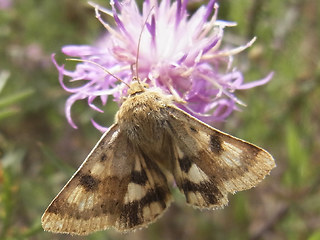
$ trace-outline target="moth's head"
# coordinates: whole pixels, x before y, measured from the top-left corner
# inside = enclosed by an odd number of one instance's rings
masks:
[[[128,95],[131,96],[144,92],[145,92],[145,90],[150,86],[147,83],[143,82],[142,82],[136,77],[134,77],[131,84],[130,85],[128,91]]]

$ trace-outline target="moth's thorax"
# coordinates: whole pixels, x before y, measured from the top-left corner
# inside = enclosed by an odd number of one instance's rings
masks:
[[[155,143],[163,140],[163,136],[164,132],[163,129],[168,117],[164,110],[167,106],[172,104],[172,97],[166,95],[157,89],[151,89],[143,88],[142,90],[138,88],[139,92],[131,92],[131,95],[124,101],[119,110],[116,116],[116,121],[121,131],[125,131],[129,139],[134,142],[138,144],[146,144]]]

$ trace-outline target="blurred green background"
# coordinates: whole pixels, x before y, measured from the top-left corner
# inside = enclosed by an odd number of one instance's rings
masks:
[[[199,211],[187,206],[182,196],[175,191],[176,201],[161,219],[146,229],[127,234],[119,234],[112,230],[96,233],[86,237],[60,235],[43,232],[40,223],[40,217],[47,206],[81,163],[101,135],[89,122],[93,114],[84,102],[77,102],[72,112],[79,129],[75,130],[68,125],[64,113],[64,105],[68,95],[59,85],[57,72],[50,59],[51,53],[56,52],[58,63],[63,63],[65,57],[60,52],[61,47],[68,44],[91,44],[103,32],[103,28],[95,18],[93,9],[84,0],[13,0],[11,7],[0,9],[0,201],[0,239],[154,239],[304,239],[313,240],[320,239],[320,193],[319,189],[320,175],[320,117],[320,78],[320,4],[318,0],[268,0],[220,1],[219,19],[236,21],[239,26],[226,29],[225,42],[243,44],[254,36],[259,37],[253,47],[237,56],[234,64],[244,71],[246,81],[251,81],[264,77],[272,70],[275,74],[271,82],[264,86],[237,93],[238,97],[249,105],[240,112],[236,112],[223,124],[217,125],[220,129],[252,142],[268,150],[276,159],[277,167],[258,187],[229,197],[230,203],[224,210],[210,211]],[[117,107],[113,105],[107,108],[106,114],[98,117],[99,122],[111,123]],[[190,6],[191,11],[202,3],[196,3]],[[95,0],[102,5],[107,5],[107,1]]]

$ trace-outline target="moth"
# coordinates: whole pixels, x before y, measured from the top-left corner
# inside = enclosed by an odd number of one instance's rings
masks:
[[[115,122],[104,134],[79,168],[68,182],[47,208],[41,219],[43,228],[51,232],[85,235],[112,227],[121,232],[133,230],[144,227],[158,219],[168,208],[172,201],[170,189],[173,184],[168,180],[173,177],[176,185],[185,197],[187,203],[194,207],[202,209],[213,209],[222,208],[228,204],[227,194],[255,187],[275,166],[275,162],[272,156],[266,151],[252,144],[222,132],[202,122],[175,106],[175,100],[172,95],[168,95],[156,88],[149,88],[147,84],[135,78],[130,85],[127,98],[123,103],[116,115]]]

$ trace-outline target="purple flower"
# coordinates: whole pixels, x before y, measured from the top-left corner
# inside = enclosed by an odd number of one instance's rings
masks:
[[[142,14],[140,13],[136,3],[132,0],[120,2],[111,0],[112,11],[91,3],[95,7],[98,20],[105,26],[107,33],[93,46],[78,46],[72,45],[63,47],[62,51],[67,55],[94,62],[98,65],[87,62],[82,62],[77,65],[74,71],[69,71],[60,66],[53,60],[60,73],[59,79],[63,88],[72,94],[66,102],[66,116],[72,127],[77,128],[71,117],[71,107],[76,100],[87,99],[89,107],[99,112],[104,112],[92,102],[98,98],[104,106],[111,94],[118,103],[126,94],[127,86],[104,71],[98,64],[107,69],[126,83],[130,83],[134,74],[130,68],[137,62],[137,48],[141,31],[145,22],[146,24],[140,40],[140,46],[138,62],[138,75],[140,79],[146,79],[151,87],[158,87],[167,93],[172,94],[185,100],[186,104],[177,106],[206,122],[223,121],[232,111],[237,109],[237,104],[241,103],[234,95],[234,90],[247,89],[264,84],[271,79],[272,73],[261,80],[249,83],[244,83],[242,73],[235,68],[231,68],[233,55],[251,46],[255,39],[243,46],[231,49],[221,47],[225,26],[235,26],[235,23],[217,20],[218,5],[214,0],[210,0],[207,6],[201,6],[191,17],[186,10],[187,1],[178,0],[172,3],[168,0],[162,0],[160,4],[155,0],[146,0],[143,4]],[[70,77],[72,81],[84,81],[81,86],[74,88],[67,87],[63,81],[63,75]],[[102,19],[100,12],[113,17],[117,27],[112,27]],[[107,130],[91,120],[95,127],[102,131]]]
[[[12,6],[12,0],[0,0],[0,10],[6,10],[11,8]]]

